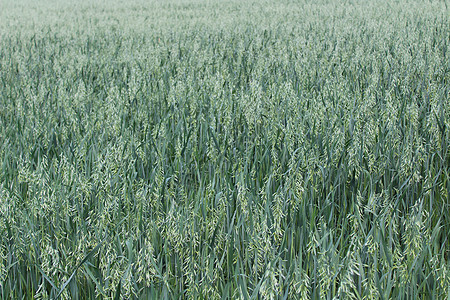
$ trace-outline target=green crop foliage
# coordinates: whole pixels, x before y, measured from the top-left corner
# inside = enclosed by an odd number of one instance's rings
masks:
[[[450,140],[450,12],[447,1],[399,1],[279,0],[271,1],[195,0],[144,1],[0,0],[0,299],[450,299]]]

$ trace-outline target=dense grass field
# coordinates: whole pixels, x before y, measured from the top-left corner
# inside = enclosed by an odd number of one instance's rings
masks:
[[[450,131],[450,10],[448,1],[389,0],[361,1],[318,0],[232,1],[207,0],[127,1],[0,0],[0,299],[450,299]]]

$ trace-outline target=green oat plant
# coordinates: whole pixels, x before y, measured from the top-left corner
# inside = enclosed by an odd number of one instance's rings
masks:
[[[450,299],[450,212],[449,193],[450,61],[449,57],[450,15],[447,1],[342,1],[334,0],[218,1],[182,0],[158,1],[18,1],[0,0],[0,299]]]

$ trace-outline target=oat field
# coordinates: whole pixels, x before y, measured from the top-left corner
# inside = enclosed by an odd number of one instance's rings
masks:
[[[92,0],[0,0],[0,299],[450,299],[450,2],[439,0],[354,0],[226,0],[112,1]]]

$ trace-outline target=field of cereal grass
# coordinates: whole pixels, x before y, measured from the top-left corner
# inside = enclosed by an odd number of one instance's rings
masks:
[[[447,1],[305,1],[218,1],[212,0],[120,1],[0,0],[0,298],[7,299],[440,299],[450,298],[450,204],[449,196],[450,58],[450,12]]]

